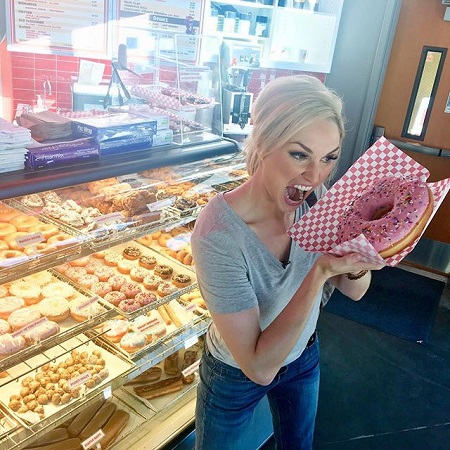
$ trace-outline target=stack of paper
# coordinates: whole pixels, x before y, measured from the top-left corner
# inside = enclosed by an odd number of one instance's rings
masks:
[[[0,118],[0,172],[5,172],[23,169],[24,167],[24,156],[27,150],[24,147],[32,142],[30,130],[20,126],[16,126],[4,119]]]
[[[20,125],[30,129],[31,131],[32,138],[39,142],[58,139],[69,138],[72,134],[72,127],[71,120],[53,112],[45,111],[37,113],[24,113],[16,119]]]

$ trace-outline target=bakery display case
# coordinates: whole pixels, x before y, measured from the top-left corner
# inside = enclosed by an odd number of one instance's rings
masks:
[[[0,264],[0,403],[0,450],[47,447],[88,448],[160,448],[193,422],[198,367],[204,334],[210,322],[210,316],[196,285],[195,263],[190,252],[189,239],[197,216],[205,204],[218,192],[241,183],[247,177],[242,156],[235,143],[222,140],[208,144],[166,148],[163,153],[137,156],[132,162],[119,158],[78,167],[32,173],[19,171],[5,174],[0,182],[0,219],[2,226]],[[88,429],[82,419],[87,417],[92,419]]]

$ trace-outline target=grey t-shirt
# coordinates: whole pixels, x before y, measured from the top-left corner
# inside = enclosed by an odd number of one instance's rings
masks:
[[[272,254],[248,225],[237,215],[224,199],[223,193],[219,193],[209,202],[197,219],[191,241],[199,288],[210,311],[218,313],[233,313],[253,308],[258,305],[260,312],[260,324],[262,331],[273,321],[289,302],[319,255],[302,250],[295,242],[291,242],[290,263],[284,268],[282,263]],[[300,338],[283,364],[288,364],[300,356],[305,348],[309,338],[316,328],[321,298],[321,291],[317,297]],[[231,366],[238,367],[213,322],[208,329],[206,338],[208,347],[213,356]],[[305,202],[297,212],[297,219],[309,209]],[[318,198],[325,192],[323,188],[315,191]]]

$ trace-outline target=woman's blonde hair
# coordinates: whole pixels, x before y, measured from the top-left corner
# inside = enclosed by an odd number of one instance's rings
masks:
[[[317,120],[332,119],[339,128],[341,144],[345,134],[345,128],[342,110],[343,106],[341,98],[315,77],[306,75],[297,75],[277,78],[269,83],[261,92],[253,105],[252,112],[252,129],[251,133],[244,143],[244,149],[246,156],[247,170],[250,175],[254,173],[263,159],[271,152],[287,143],[301,130]]]

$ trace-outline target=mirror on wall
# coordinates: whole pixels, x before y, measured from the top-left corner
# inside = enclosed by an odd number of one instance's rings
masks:
[[[447,51],[447,48],[424,46],[422,52],[406,116],[402,132],[402,137],[422,141],[424,139],[432,109]]]

